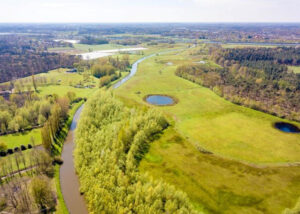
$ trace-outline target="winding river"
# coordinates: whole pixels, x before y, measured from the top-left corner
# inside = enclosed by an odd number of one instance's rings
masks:
[[[60,183],[62,192],[66,205],[68,209],[71,214],[87,214],[88,212],[84,199],[84,197],[80,194],[79,189],[80,185],[79,184],[79,180],[76,174],[74,164],[73,152],[75,145],[74,143],[75,139],[75,130],[81,114],[84,105],[82,105],[77,111],[74,116],[71,126],[64,144],[63,150],[61,155],[64,162],[60,169]],[[136,74],[138,68],[138,64],[147,59],[157,54],[151,54],[153,55],[146,56],[140,59],[133,64],[129,75],[124,78],[118,82],[112,87],[115,89],[119,87],[127,81]]]
[[[79,180],[75,172],[74,162],[73,155],[73,151],[75,146],[74,141],[75,134],[75,130],[81,114],[84,105],[82,105],[77,111],[74,116],[71,126],[64,144],[63,150],[61,155],[64,162],[60,169],[60,183],[62,192],[66,205],[68,209],[70,214],[86,214],[88,213],[86,205],[83,196],[79,192]]]

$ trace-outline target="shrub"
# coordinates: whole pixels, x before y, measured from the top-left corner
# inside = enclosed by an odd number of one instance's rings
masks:
[[[20,149],[21,147],[21,151],[27,150],[26,146],[22,145],[21,145]]]
[[[14,153],[13,149],[8,149],[7,152],[7,154],[13,154]]]
[[[49,209],[51,210],[55,208],[56,202],[55,196],[53,191],[52,190],[51,184],[47,178],[43,177],[34,177],[32,180],[30,185],[31,193],[35,202],[35,203],[40,210],[41,212],[45,209]]]
[[[16,152],[20,151],[20,148],[19,147],[15,147],[14,150]]]
[[[54,175],[54,168],[52,164],[53,162],[52,158],[50,156],[47,152],[43,151],[39,151],[38,154],[38,159],[39,164],[37,168],[38,173],[43,174],[49,177],[53,177]]]
[[[2,157],[4,157],[8,154],[4,151],[0,151],[0,156]]]
[[[27,148],[30,149],[32,149],[32,145],[30,144],[28,144]]]
[[[0,151],[6,151],[7,147],[6,143],[2,142],[0,142]]]
[[[54,164],[58,164],[59,165],[63,164],[63,161],[61,157],[59,156],[55,156],[53,162]]]
[[[71,104],[76,103],[78,103],[84,99],[80,97],[77,97],[79,98],[74,98],[76,99],[72,100]]]

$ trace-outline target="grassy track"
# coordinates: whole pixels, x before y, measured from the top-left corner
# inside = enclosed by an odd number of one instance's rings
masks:
[[[202,59],[189,55],[187,51],[182,53],[172,53],[154,57],[147,60],[140,64],[138,72],[132,79],[116,90],[116,95],[128,105],[146,106],[153,107],[145,103],[142,99],[148,94],[168,94],[180,100],[177,105],[165,107],[154,107],[164,111],[173,125],[163,134],[161,138],[153,143],[149,152],[141,163],[140,170],[148,173],[156,178],[162,178],[172,184],[186,192],[199,210],[205,209],[210,213],[280,213],[285,207],[293,207],[299,196],[299,188],[300,166],[280,167],[278,164],[300,161],[300,135],[287,134],[273,128],[272,124],[282,119],[260,112],[239,106],[231,103],[218,96],[210,90],[173,75],[177,65],[184,63],[198,62]],[[211,151],[214,155],[202,154],[199,148]],[[252,166],[257,165],[261,167]]]

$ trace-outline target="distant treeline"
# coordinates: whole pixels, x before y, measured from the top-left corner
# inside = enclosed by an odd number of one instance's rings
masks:
[[[88,36],[87,36],[82,39],[80,41],[81,44],[96,45],[104,44],[108,44],[109,42],[108,40],[103,38],[99,38]]]
[[[257,61],[261,63],[268,61],[273,63],[272,66],[281,65],[300,65],[300,48],[286,47],[280,47],[276,48],[234,48],[222,49],[222,51],[217,51],[215,54],[216,60],[227,61],[226,64],[230,63],[230,61],[234,61],[231,63],[238,62],[243,65],[252,67],[261,68],[261,65],[257,65]]]
[[[223,67],[214,67],[207,64],[201,65],[183,65],[179,67],[176,72],[177,75],[213,89],[218,94],[235,103],[240,104],[259,110],[290,119],[300,121],[300,76],[289,71],[287,65],[300,65],[300,48],[254,48],[231,49],[214,48],[210,50],[212,59]]]
[[[159,179],[155,180],[143,174],[139,173],[138,168],[140,162],[146,152],[147,152],[151,142],[169,125],[162,115],[152,109],[147,111],[135,109],[129,109],[107,92],[101,92],[87,102],[78,125],[77,132],[75,155],[75,162],[81,185],[80,189],[84,194],[90,212],[95,213],[180,213],[196,213],[193,209],[185,194],[181,192]]]
[[[8,81],[22,77],[30,76],[30,75],[49,71],[50,70],[62,67],[72,67],[75,62],[79,61],[79,58],[75,56],[52,53],[46,52],[47,48],[50,45],[41,41],[37,41],[28,39],[21,37],[13,37],[13,39],[9,37],[0,37],[0,82],[4,82]]]
[[[272,23],[260,24],[238,23],[218,23],[214,24],[202,23],[127,23],[91,24],[83,23],[85,24],[0,24],[0,32],[10,32],[25,33],[35,35],[35,37],[54,38],[58,35],[62,35],[65,37],[70,37],[70,31],[73,37],[94,36],[102,37],[101,36],[126,34],[145,35],[159,35],[163,37],[170,37],[194,39],[205,39],[214,41],[229,42],[263,42],[296,43],[300,42],[299,38],[300,28],[298,23]]]

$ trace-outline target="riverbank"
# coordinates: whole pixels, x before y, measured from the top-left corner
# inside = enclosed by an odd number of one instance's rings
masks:
[[[56,213],[65,213],[69,212],[73,214],[74,213],[78,213],[83,214],[88,213],[84,200],[84,197],[80,195],[79,191],[80,185],[77,177],[75,168],[74,167],[73,152],[75,145],[74,143],[75,139],[74,132],[82,110],[83,106],[82,106],[75,112],[71,125],[69,121],[70,131],[69,129],[63,148],[62,153],[62,158],[64,163],[57,172],[59,172],[59,177],[56,173],[55,179],[56,177],[56,183],[58,191],[58,199],[60,200],[61,204],[59,211]],[[130,72],[127,76],[118,81],[113,87],[114,88],[118,87],[124,83],[129,79],[136,73],[139,63],[148,58],[154,56],[154,54],[147,56],[140,59],[133,64]]]
[[[74,165],[73,155],[73,151],[75,146],[75,131],[81,112],[83,108],[82,104],[78,109],[74,115],[69,131],[64,144],[61,156],[64,162],[60,169],[60,177],[59,175],[60,183],[60,188],[67,208],[70,213],[75,214],[75,213],[82,214],[86,214],[88,213],[83,196],[80,195],[79,188],[80,188],[79,181],[77,177]]]
[[[55,174],[54,176],[56,189],[58,202],[56,213],[59,214],[68,214],[69,212],[65,203],[61,188],[60,179],[60,167],[62,166],[56,165],[55,168]],[[63,148],[64,142],[66,138],[72,123],[74,116],[78,110],[83,104],[84,103],[82,100],[81,102],[76,104],[71,110],[69,113],[69,117],[63,128],[60,133],[59,138],[58,136],[59,141],[57,149],[58,149],[59,154],[61,154]]]

